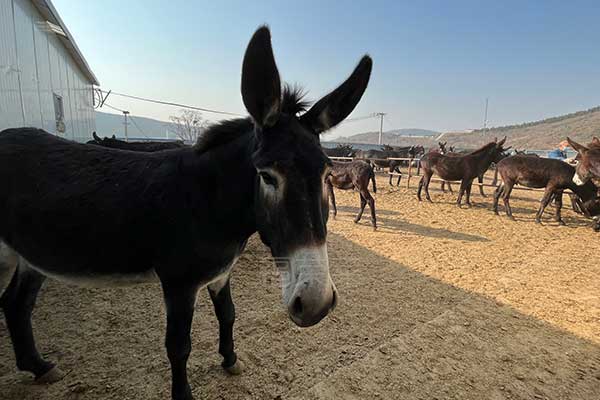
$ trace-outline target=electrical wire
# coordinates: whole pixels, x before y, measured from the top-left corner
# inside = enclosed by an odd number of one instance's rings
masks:
[[[190,109],[212,113],[233,116],[243,116],[243,115],[235,113],[224,111],[217,110],[178,103],[160,100],[158,100],[142,97],[120,93],[112,91],[111,90],[110,94],[123,97],[137,100],[142,101],[171,106]],[[108,94],[109,92],[100,89],[99,88],[100,92]]]

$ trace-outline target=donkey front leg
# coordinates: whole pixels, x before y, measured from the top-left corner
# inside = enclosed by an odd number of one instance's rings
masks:
[[[554,190],[553,188],[549,188],[547,187],[543,196],[540,202],[540,206],[537,213],[536,212],[536,217],[535,219],[536,223],[541,224],[541,218],[543,215],[545,209],[548,205],[552,198],[553,192],[554,194]]]
[[[54,364],[43,359],[37,350],[32,330],[31,317],[38,293],[45,279],[43,275],[20,264],[16,269],[11,282],[0,298],[0,305],[4,312],[7,326],[11,338],[18,370],[32,372],[36,379],[36,383],[51,383],[61,380],[65,374],[57,368]],[[0,263],[9,262],[4,256]],[[13,259],[16,263],[18,255]]]
[[[221,280],[215,282],[209,285],[208,289],[219,324],[219,352],[223,357],[222,367],[228,372],[234,375],[239,375],[243,370],[243,366],[241,362],[238,358],[234,350],[233,331],[233,327],[235,320],[235,308],[231,296],[229,275]]]
[[[494,194],[493,205],[492,209],[496,215],[499,215],[498,211],[498,207],[499,199],[503,192],[504,186],[505,185],[501,184],[497,186],[497,187]]]
[[[459,192],[456,203],[458,205],[457,206],[461,207],[462,199],[465,194],[468,184],[466,179],[463,179],[461,182],[460,189],[459,187]]]
[[[191,349],[191,341],[190,334],[197,292],[197,285],[183,284],[179,281],[177,282],[163,282],[163,289],[165,300],[167,314],[166,347],[169,360],[171,365],[172,381],[172,400],[193,400],[192,393],[188,382],[187,373],[187,363]]]
[[[467,185],[466,188],[466,204],[469,209],[472,205],[471,200],[470,202],[471,193],[473,182],[473,180],[470,180]]]
[[[336,219],[337,214],[337,210],[333,185],[330,181],[326,183],[327,187],[327,191],[330,202],[332,206],[333,212],[333,218]]]
[[[566,225],[564,221],[562,220],[561,215],[561,211],[563,203],[563,192],[564,191],[560,190],[556,192],[555,193],[555,207],[556,205],[555,214],[555,221],[560,225]]]
[[[486,197],[483,187],[483,174],[482,174],[478,176],[478,180],[479,186],[478,184],[479,190],[479,191],[482,197]]]
[[[362,192],[359,192],[360,200],[360,209],[357,215],[354,220],[354,223],[358,223],[360,220],[364,211],[365,206],[366,208],[367,201],[363,196]]]

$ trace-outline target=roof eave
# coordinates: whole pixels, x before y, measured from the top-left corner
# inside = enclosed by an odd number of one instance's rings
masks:
[[[32,0],[32,2],[41,14],[49,21],[57,25],[59,25],[64,32],[66,36],[57,35],[65,47],[69,52],[90,83],[99,87],[99,82],[77,45],[73,37],[50,0]]]

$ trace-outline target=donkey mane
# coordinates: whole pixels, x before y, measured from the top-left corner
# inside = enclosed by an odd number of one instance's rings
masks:
[[[193,147],[196,153],[203,153],[213,148],[220,146],[229,142],[240,136],[241,134],[252,130],[254,125],[250,117],[221,121],[211,126],[198,138],[196,143]]]
[[[281,107],[281,113],[287,114],[291,116],[295,116],[306,111],[310,105],[310,102],[304,100],[306,93],[302,86],[285,84],[283,89]]]
[[[468,153],[468,155],[474,155],[479,154],[486,151],[493,146],[497,145],[496,144],[496,142],[490,142],[480,148]]]
[[[198,139],[193,149],[198,153],[203,153],[214,148],[228,143],[238,137],[245,132],[251,131],[254,125],[250,117],[221,121],[209,127]],[[281,113],[293,116],[295,116],[306,111],[310,103],[304,100],[306,93],[300,86],[285,84],[283,89],[281,103]]]

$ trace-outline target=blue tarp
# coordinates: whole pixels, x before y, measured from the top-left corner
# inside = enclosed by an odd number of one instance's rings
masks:
[[[548,158],[558,159],[563,160],[567,158],[567,156],[566,151],[560,150],[561,149],[556,149],[554,150],[553,150],[548,153]]]

